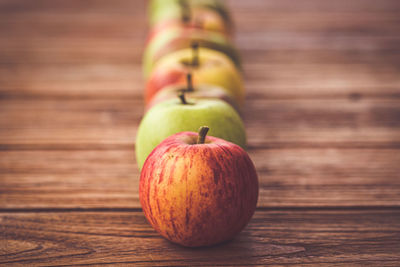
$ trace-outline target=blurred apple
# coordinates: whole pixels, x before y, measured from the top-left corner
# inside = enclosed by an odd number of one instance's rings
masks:
[[[185,7],[187,8],[182,8],[182,13],[180,18],[172,18],[163,20],[153,25],[150,32],[148,36],[148,42],[161,31],[165,31],[169,27],[180,27],[197,28],[209,31],[219,32],[227,37],[231,38],[233,32],[232,25],[223,19],[223,18],[219,13],[212,9],[199,7],[195,8]]]
[[[151,0],[149,6],[149,11],[150,23],[152,27],[157,24],[163,21],[173,20],[180,19],[185,12],[184,8],[195,9],[207,9],[218,14],[228,25],[232,26],[232,21],[229,13],[227,8],[222,1],[214,0]]]
[[[243,123],[239,115],[230,105],[223,101],[216,99],[186,99],[183,92],[179,98],[169,100],[154,106],[144,116],[139,126],[136,139],[136,158],[140,169],[143,165],[144,161],[153,149],[166,138],[176,133],[184,131],[196,131],[201,125],[208,125],[212,128],[210,134],[234,143],[244,148],[246,144],[246,135]]]
[[[196,48],[196,46],[170,53],[158,61],[146,84],[145,93],[145,102],[149,103],[155,94],[161,89],[171,85],[186,85],[186,74],[191,71],[193,78],[193,83],[195,87],[202,84],[212,85],[218,87],[223,88],[229,95],[233,97],[238,106],[241,108],[244,102],[245,95],[245,91],[241,74],[229,58],[224,54],[204,47]]]
[[[193,42],[198,43],[200,47],[206,47],[223,53],[233,60],[236,66],[241,70],[240,58],[236,50],[227,37],[223,34],[217,32],[207,31],[202,29],[185,27],[171,26],[155,35],[147,44],[144,52],[143,59],[144,76],[147,78],[150,74],[156,62],[159,61],[162,57],[179,50],[189,48]]]
[[[213,85],[204,84],[193,86],[192,81],[192,76],[189,72],[187,75],[187,85],[174,85],[168,86],[159,91],[153,96],[151,100],[146,106],[146,110],[150,109],[152,106],[170,99],[175,99],[180,92],[185,91],[187,97],[193,99],[219,99],[224,101],[228,103],[240,113],[239,107],[232,95],[230,95],[227,91],[220,87]]]
[[[145,215],[152,227],[168,240],[181,245],[191,247],[208,246],[217,244],[232,239],[247,225],[255,211],[258,197],[258,177],[254,166],[248,155],[241,147],[221,139],[210,136],[206,137],[207,127],[201,127],[199,135],[193,132],[182,132],[171,136],[166,139],[154,149],[147,159],[141,172],[139,190],[140,201]]]

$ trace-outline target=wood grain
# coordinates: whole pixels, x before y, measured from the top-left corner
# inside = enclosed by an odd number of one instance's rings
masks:
[[[188,249],[170,243],[162,238],[149,226],[141,212],[93,212],[0,214],[1,229],[4,233],[5,249],[0,256],[0,264],[71,265],[99,264],[172,265],[251,265],[255,264],[262,265],[270,264],[283,265],[291,264],[296,265],[302,264],[355,266],[356,265],[365,265],[396,266],[400,259],[400,214],[398,210],[338,211],[257,211],[249,226],[232,241],[216,247],[197,249]]]
[[[141,212],[138,197],[138,172],[134,156],[134,145],[137,128],[143,114],[141,60],[147,33],[146,0],[92,0],[88,1],[20,0],[0,0],[0,265],[85,265],[96,264],[216,266],[231,265],[397,266],[400,261],[400,49],[400,2],[396,0],[343,0],[331,1],[309,0],[226,0],[236,23],[235,43],[242,54],[247,98],[243,114],[249,141],[249,153],[255,164],[260,178],[260,195],[257,211],[249,226],[233,241],[216,247],[199,249],[186,249],[169,243],[152,230]]]
[[[400,102],[396,100],[359,100],[357,97],[353,99],[343,100],[316,99],[287,101],[270,101],[266,99],[256,99],[247,102],[244,114],[244,119],[248,136],[249,144],[261,146],[270,143],[292,143],[305,142],[312,146],[322,143],[347,143],[351,146],[353,144],[366,142],[391,143],[398,142],[400,135],[399,129],[400,123]]]
[[[400,154],[397,149],[301,148],[255,148],[248,151],[256,166],[260,181],[260,195],[258,204],[259,208],[298,207],[334,207],[400,206],[400,165]],[[5,210],[31,208],[37,209],[72,208],[140,208],[138,189],[139,172],[135,163],[134,149],[113,150],[109,149],[91,150],[85,148],[66,150],[0,150],[0,165],[2,186],[0,190],[0,207]]]
[[[322,99],[317,101],[313,99],[283,100],[271,100],[263,98],[254,98],[247,101],[244,113],[244,120],[248,134],[248,142],[250,146],[260,146],[277,143],[306,143],[311,147],[320,143],[329,144],[346,143],[350,146],[354,143],[393,143],[400,142],[400,102],[395,99],[332,99]],[[81,99],[70,101],[64,101],[60,99],[13,99],[4,99],[0,105],[0,112],[8,116],[0,116],[0,144],[113,144],[134,145],[137,128],[143,113],[143,101],[137,98],[121,100],[117,99],[101,100]]]
[[[396,1],[383,1],[379,3],[341,0],[334,4],[308,0],[303,4],[290,4],[286,1],[277,5],[274,0],[263,3],[256,1],[243,5],[233,0],[231,4],[237,26],[237,38],[235,42],[243,56],[248,90],[250,95],[255,94],[270,97],[323,96],[327,97],[352,94],[399,95],[399,77],[398,72],[400,55],[398,51],[400,22],[396,12],[400,9]],[[0,41],[0,93],[10,95],[29,95],[88,96],[95,97],[126,96],[137,97],[141,95],[144,82],[141,76],[141,60],[146,34],[145,1],[118,1],[112,6],[100,0],[97,4],[81,4],[77,1],[71,1],[67,4],[55,4],[48,1],[38,1],[36,6],[26,4],[22,1],[13,2],[3,1],[0,13]],[[30,25],[30,31],[26,31],[25,25]]]
[[[368,57],[369,54],[358,56],[349,56],[345,53],[310,52],[306,53],[290,53],[290,60],[287,52],[280,51],[273,53],[246,53],[248,60],[255,58],[261,59],[264,63],[258,63],[254,60],[250,63],[244,62],[247,95],[249,99],[262,97],[270,99],[305,98],[345,98],[356,94],[362,97],[400,97],[400,79],[398,74],[399,64],[389,62],[395,60],[400,63],[400,56],[394,60],[392,56],[382,53],[377,53],[372,56]],[[127,62],[113,63],[106,60],[102,63],[66,63],[62,64],[50,63],[28,63],[0,64],[0,98],[52,97],[75,98],[122,98],[139,99],[143,98],[143,90],[145,83],[142,77],[140,65]],[[316,58],[323,59],[327,62],[314,62]]]

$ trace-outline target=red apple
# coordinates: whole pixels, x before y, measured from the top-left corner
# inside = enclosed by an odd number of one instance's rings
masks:
[[[154,229],[167,239],[175,243],[190,247],[209,246],[230,240],[246,226],[255,211],[258,197],[258,180],[255,168],[247,153],[239,146],[224,140],[206,135],[208,127],[201,127],[199,134],[192,132],[181,132],[167,138],[155,148],[146,160],[141,172],[139,193],[141,203],[145,216]]]

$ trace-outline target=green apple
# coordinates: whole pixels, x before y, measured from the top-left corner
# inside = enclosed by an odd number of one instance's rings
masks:
[[[145,77],[149,76],[153,68],[155,63],[168,54],[179,50],[189,48],[194,41],[202,47],[206,47],[223,53],[230,57],[237,67],[241,70],[240,58],[236,50],[227,37],[221,33],[209,31],[197,28],[189,28],[174,26],[172,26],[154,36],[147,44],[144,52],[143,61],[144,73]]]
[[[190,99],[186,100],[183,94],[178,98],[160,103],[152,108],[146,113],[139,126],[136,139],[136,157],[139,168],[141,169],[145,160],[152,150],[167,137],[179,132],[186,131],[197,131],[201,125],[209,125],[211,135],[234,143],[244,148],[246,144],[246,136],[243,123],[239,115],[230,105],[223,101],[216,99]]]
[[[160,59],[151,74],[146,84],[145,93],[145,101],[147,105],[151,101],[155,94],[163,88],[173,85],[186,85],[186,73],[192,72],[194,86],[204,84],[213,85],[224,89],[228,94],[232,96],[240,108],[244,104],[245,90],[241,74],[237,69],[229,57],[220,52],[201,47],[197,48],[193,47],[176,51],[169,54]]]

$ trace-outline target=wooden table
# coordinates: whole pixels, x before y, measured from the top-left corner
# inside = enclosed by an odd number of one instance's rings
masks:
[[[136,265],[230,265],[270,264],[289,265],[400,266],[400,3],[396,0],[341,0],[331,1],[309,0],[228,0],[237,26],[235,42],[243,58],[245,79],[248,92],[244,116],[249,142],[249,152],[257,168],[260,181],[260,194],[258,208],[250,224],[234,241],[210,248],[188,249],[169,243],[154,232],[143,216],[138,199],[138,172],[134,156],[134,141],[139,122],[143,114],[141,58],[147,29],[145,9],[147,1],[109,0],[82,1],[78,0],[1,0],[0,8],[0,264],[55,265],[76,265],[122,263]]]

